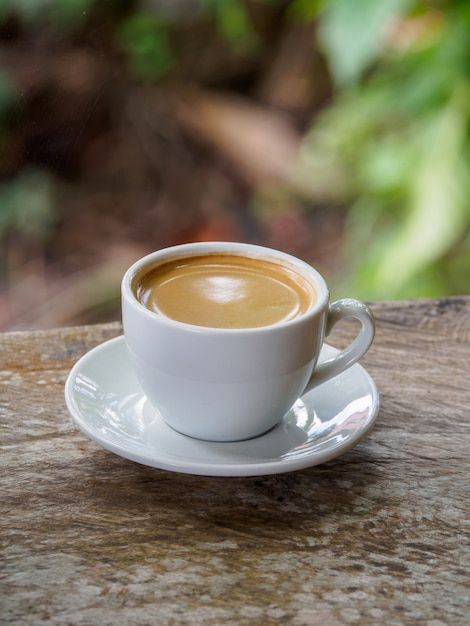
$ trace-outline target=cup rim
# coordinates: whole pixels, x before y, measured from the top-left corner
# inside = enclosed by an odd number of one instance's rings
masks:
[[[294,256],[272,248],[240,242],[229,242],[211,241],[209,242],[195,242],[166,247],[148,254],[134,262],[124,274],[121,284],[122,298],[139,311],[154,320],[174,328],[178,328],[197,333],[210,335],[214,334],[233,335],[245,333],[259,333],[270,332],[293,326],[315,316],[325,308],[329,300],[329,290],[324,279],[318,271],[309,264]],[[217,253],[252,257],[291,265],[314,285],[318,297],[315,303],[304,313],[292,319],[265,326],[242,328],[226,328],[199,326],[176,320],[152,311],[139,301],[132,289],[132,282],[135,276],[147,266],[151,265],[157,261],[169,261],[173,258],[197,256],[203,254],[217,254]]]

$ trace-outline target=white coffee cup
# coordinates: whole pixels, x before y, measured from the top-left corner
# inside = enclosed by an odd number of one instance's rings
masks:
[[[122,282],[123,327],[131,362],[144,392],[154,407],[170,426],[181,433],[196,438],[215,441],[233,441],[251,438],[266,432],[279,422],[294,403],[302,394],[351,367],[369,348],[373,340],[375,328],[372,314],[366,305],[356,300],[346,299],[329,304],[329,292],[323,277],[308,264],[290,255],[268,248],[243,243],[207,242],[186,244],[159,250],[137,261],[126,273]],[[151,311],[138,301],[132,287],[136,275],[161,263],[177,258],[211,253],[239,255],[287,264],[311,282],[318,296],[316,301],[307,312],[291,320],[264,327],[235,329],[200,327],[176,321]],[[360,332],[348,347],[331,360],[316,367],[317,361],[324,339],[339,320],[348,317],[361,321]]]

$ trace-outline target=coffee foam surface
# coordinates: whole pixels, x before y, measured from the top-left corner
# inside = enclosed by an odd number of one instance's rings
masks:
[[[266,260],[227,254],[211,254],[177,259],[158,266],[143,274],[137,281],[136,295],[140,302],[152,311],[177,321],[199,326],[219,328],[253,328],[271,325],[292,319],[306,312],[316,301],[316,291],[306,278],[288,266]]]

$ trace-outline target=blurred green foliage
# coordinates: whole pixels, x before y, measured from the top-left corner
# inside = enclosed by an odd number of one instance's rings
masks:
[[[52,182],[49,175],[43,171],[35,169],[25,171],[11,182],[0,186],[0,236],[6,236],[17,235],[40,241],[48,238],[55,224],[56,217],[54,196]]]
[[[80,27],[86,19],[88,12],[96,0],[0,0],[0,17],[9,11],[13,10],[19,16],[23,23],[30,26],[44,24],[55,24],[62,29],[74,30]]]
[[[119,41],[127,53],[129,65],[135,77],[147,81],[156,81],[166,74],[173,65],[175,60],[174,52],[171,45],[167,25],[154,13],[148,13],[141,12],[132,15],[125,19],[120,26],[118,36]]]
[[[121,23],[118,29],[117,39],[126,54],[131,71],[136,78],[146,81],[157,81],[165,76],[173,68],[177,66],[177,51],[171,40],[172,23],[168,19],[164,19],[157,11],[141,11],[128,15]],[[258,42],[246,10],[244,3],[240,0],[201,0],[200,7],[213,21],[215,28],[223,40],[236,51],[242,53],[252,50]]]
[[[401,14],[412,4],[412,0],[356,0],[352,2],[348,0],[331,0],[320,5],[322,10],[319,23],[319,40],[328,58],[333,76],[339,86],[351,84],[359,79],[364,70],[379,56],[382,49],[384,36],[392,18]]]
[[[250,49],[256,45],[257,39],[244,4],[241,0],[202,0],[202,4],[208,13],[214,17],[217,29],[223,39],[236,49],[242,52]]]
[[[338,93],[333,103],[316,120],[304,147],[302,166],[309,176],[324,178],[318,192],[323,188],[330,202],[350,203],[346,225],[346,256],[348,269],[338,282],[358,296],[368,298],[391,298],[442,295],[470,291],[470,4],[460,1],[436,3],[436,11],[429,3],[400,0],[362,0],[352,3],[347,0],[324,1],[319,18],[319,37],[338,87]],[[400,35],[408,29],[413,35],[409,41],[400,41]]]
[[[369,299],[428,296],[470,292],[470,3],[462,0],[294,0],[285,6],[286,19],[296,22],[317,21],[317,44],[327,60],[335,92],[331,101],[314,120],[303,144],[296,177],[314,212],[316,204],[345,207],[346,218],[343,271],[336,281],[338,291]],[[110,0],[105,5],[118,7],[115,28],[115,42],[122,52],[134,79],[150,82],[157,82],[178,67],[178,51],[172,37],[173,24],[167,14],[158,9],[159,3]],[[27,171],[0,187],[0,235],[13,232],[46,238],[54,222],[54,202],[50,177],[42,171]],[[85,25],[92,8],[104,5],[94,0],[0,0],[0,18],[13,10],[27,28],[51,22],[68,33]],[[237,53],[256,50],[260,44],[250,17],[249,5],[241,0],[200,0],[200,10],[209,17],[220,37]],[[0,72],[0,133],[7,133],[12,111],[20,103],[12,78]]]

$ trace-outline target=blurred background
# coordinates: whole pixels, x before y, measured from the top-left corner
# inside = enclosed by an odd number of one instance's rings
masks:
[[[200,240],[241,240],[270,246],[292,253],[315,265],[328,279],[335,297],[346,295],[371,300],[470,293],[470,2],[461,0],[0,0],[0,329],[43,328],[119,318],[119,281],[126,268],[140,256],[164,246]]]

